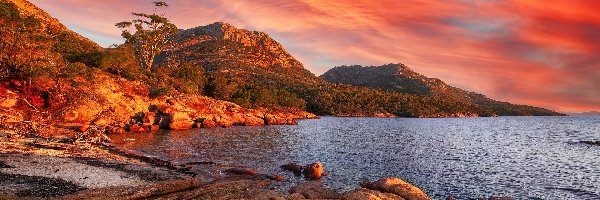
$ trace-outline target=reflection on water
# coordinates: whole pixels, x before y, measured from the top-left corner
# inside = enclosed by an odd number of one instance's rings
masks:
[[[226,166],[246,166],[254,168],[263,173],[292,175],[279,169],[280,165],[292,162],[306,163],[321,161],[330,173],[323,181],[328,186],[343,191],[355,188],[363,178],[376,179],[383,177],[399,177],[420,187],[435,199],[442,199],[450,195],[466,198],[495,195],[506,195],[522,199],[600,199],[600,173],[599,169],[600,147],[576,143],[582,140],[600,140],[600,118],[586,117],[523,117],[444,119],[415,119],[343,118],[325,117],[319,120],[302,120],[298,126],[238,127],[228,129],[202,129],[174,132],[165,131],[148,134],[128,134],[111,136],[119,145],[180,163],[208,161],[213,161]],[[292,177],[287,182],[297,182],[300,178]]]

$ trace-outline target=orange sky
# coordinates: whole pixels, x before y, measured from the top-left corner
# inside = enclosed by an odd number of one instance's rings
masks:
[[[427,76],[439,78],[454,86],[484,94],[494,99],[544,107],[564,112],[600,110],[600,2],[593,0],[504,0],[448,0],[444,1],[432,0],[326,0],[239,0],[233,1],[211,0],[171,0],[167,13],[180,28],[189,28],[219,21],[228,22],[238,27],[266,32],[281,43],[312,72],[319,75],[334,66],[355,64],[368,65],[377,65],[400,62]],[[133,11],[151,11],[150,1],[133,0],[127,1],[114,0],[92,1],[68,0],[31,0],[37,5],[62,21],[65,25],[105,46],[121,42],[118,29],[113,26],[115,22],[131,18],[129,13]]]

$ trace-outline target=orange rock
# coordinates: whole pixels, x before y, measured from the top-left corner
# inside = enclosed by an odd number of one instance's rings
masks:
[[[132,124],[134,125],[130,125],[127,129],[129,130],[127,131],[135,132],[139,132],[141,128],[143,131],[142,127],[141,127],[137,124]]]
[[[256,175],[256,173],[255,171],[251,169],[235,168],[231,168],[224,171],[232,174],[245,175]]]
[[[78,128],[80,129],[77,129],[81,132],[83,132],[87,131],[90,127],[91,126],[87,124],[85,125],[84,125]]]
[[[104,118],[99,118],[95,120],[94,120],[93,124],[100,127],[104,127],[104,126],[108,125],[107,119],[106,121]]]
[[[214,128],[218,126],[213,120],[204,120],[202,123],[201,128]]]
[[[112,126],[114,127],[109,127],[107,130],[109,134],[124,134],[125,132],[125,130],[123,128],[119,127],[118,127]]]
[[[323,175],[324,173],[323,166],[320,162],[316,162],[308,165],[304,167],[304,169],[303,173],[305,178],[312,179],[320,179]]]
[[[154,131],[158,130],[161,128],[157,125],[150,125],[149,130]]]
[[[430,198],[420,189],[398,178],[384,178],[374,182],[366,182],[360,185],[368,189],[395,194],[405,199],[414,200],[429,200]]]
[[[166,100],[167,103],[172,106],[176,106],[177,104],[177,102],[173,99],[170,99]]]
[[[145,114],[144,112],[144,117],[142,119],[142,123],[146,123],[151,125],[155,124],[155,119],[156,113],[152,112],[146,112]]]

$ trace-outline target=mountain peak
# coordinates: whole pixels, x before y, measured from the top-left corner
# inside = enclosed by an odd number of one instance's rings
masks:
[[[252,65],[262,67],[280,66],[284,68],[303,68],[303,65],[285,50],[283,46],[273,39],[267,34],[263,32],[240,29],[228,23],[222,22],[216,22],[211,24],[180,31],[175,40],[176,44],[173,51],[186,51],[196,57],[187,59],[202,60],[235,60]],[[206,54],[209,50],[214,55],[218,55],[218,58],[207,58],[201,54],[202,50]]]

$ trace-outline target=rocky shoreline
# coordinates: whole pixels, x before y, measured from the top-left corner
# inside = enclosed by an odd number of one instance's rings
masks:
[[[397,178],[388,178],[373,182],[362,183],[362,187],[342,194],[325,187],[317,180],[309,180],[293,187],[286,193],[271,186],[292,174],[274,176],[245,172],[241,169],[224,168],[207,163],[189,163],[178,165],[157,159],[140,156],[134,152],[123,151],[109,145],[85,144],[72,144],[36,139],[18,139],[2,137],[0,141],[0,199],[21,199],[44,198],[67,199],[138,199],[142,198],[179,199],[430,199],[421,190]]]

